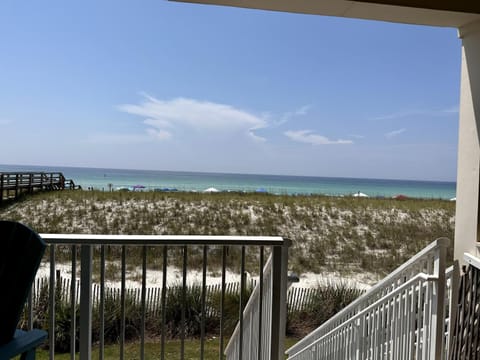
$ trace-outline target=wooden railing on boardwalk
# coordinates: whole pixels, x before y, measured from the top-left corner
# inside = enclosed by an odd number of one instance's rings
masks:
[[[71,189],[81,188],[71,180],[67,180],[61,172],[53,172],[49,173],[43,172],[2,172],[0,175],[0,202],[4,200],[15,199],[22,194],[27,193],[32,193],[35,191],[45,191]]]

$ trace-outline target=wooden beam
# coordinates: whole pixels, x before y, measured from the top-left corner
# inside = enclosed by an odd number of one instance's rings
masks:
[[[373,3],[387,5],[417,8],[457,12],[480,14],[480,1],[464,0],[393,0],[351,0],[355,2],[366,3]]]
[[[331,16],[413,24],[459,28],[480,18],[480,2],[471,0],[374,0],[285,0],[169,0],[172,1],[187,2],[214,5],[220,5],[236,7],[306,14]]]

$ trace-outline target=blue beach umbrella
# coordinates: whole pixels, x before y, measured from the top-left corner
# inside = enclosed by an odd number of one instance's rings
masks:
[[[261,193],[267,193],[268,191],[264,188],[259,188],[254,192]]]

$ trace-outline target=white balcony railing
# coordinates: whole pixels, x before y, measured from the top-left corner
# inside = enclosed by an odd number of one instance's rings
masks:
[[[452,298],[457,298],[454,293],[456,288],[455,282],[458,277],[458,267],[445,268],[446,248],[449,240],[441,238],[437,240],[393,272],[367,292],[288,350],[288,358],[293,360],[332,359],[444,359],[448,351],[450,333]]]
[[[98,307],[100,327],[98,343],[100,360],[104,359],[105,293],[105,281],[106,247],[116,247],[120,248],[120,274],[121,278],[120,293],[120,330],[119,343],[121,360],[125,358],[125,313],[127,293],[126,284],[127,263],[126,248],[134,246],[141,247],[141,309],[142,319],[139,331],[140,337],[140,358],[145,359],[145,335],[147,262],[149,247],[163,247],[162,270],[162,286],[159,316],[161,324],[160,347],[160,359],[165,359],[165,344],[166,338],[165,319],[168,253],[169,249],[177,248],[183,259],[182,274],[182,319],[178,331],[180,335],[179,359],[184,359],[186,333],[185,326],[187,313],[185,297],[186,293],[188,272],[187,268],[189,249],[193,247],[202,254],[201,313],[198,320],[201,328],[199,358],[204,359],[206,338],[205,319],[207,311],[206,296],[206,281],[209,250],[216,249],[215,257],[221,257],[221,298],[218,311],[220,324],[219,359],[223,358],[225,334],[224,314],[227,260],[227,252],[229,248],[237,247],[241,249],[239,253],[240,273],[245,273],[246,249],[251,254],[257,252],[258,268],[261,275],[257,285],[265,295],[253,304],[246,304],[245,296],[246,280],[244,276],[240,276],[239,322],[236,332],[241,335],[236,339],[238,349],[252,348],[265,359],[278,360],[283,358],[286,317],[287,265],[289,241],[280,237],[220,236],[152,236],[130,235],[84,235],[40,234],[48,245],[50,273],[48,291],[48,329],[55,329],[56,290],[56,250],[60,245],[63,252],[67,248],[71,255],[71,287],[69,291],[71,319],[70,334],[70,358],[75,359],[75,352],[79,350],[81,360],[92,359],[92,312],[93,296],[92,289],[94,250],[99,253],[99,259],[95,259],[95,264],[99,263],[100,291]],[[49,331],[49,360],[55,359],[55,331]],[[80,303],[77,309],[77,254],[80,250]],[[245,322],[243,314],[246,307],[250,310],[254,307],[259,307],[256,318]],[[28,308],[28,326],[32,328],[34,316],[31,296]],[[76,329],[79,328],[79,346],[76,350]],[[264,264],[264,252],[270,252],[270,259]],[[76,324],[76,310],[80,311],[79,324]],[[254,333],[258,336],[249,336]]]

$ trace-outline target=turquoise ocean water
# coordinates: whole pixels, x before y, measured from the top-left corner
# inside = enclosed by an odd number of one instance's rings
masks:
[[[261,189],[274,194],[319,194],[339,196],[362,192],[371,197],[389,197],[402,194],[410,197],[452,199],[455,195],[456,183],[452,182],[397,180],[321,177],[268,175],[234,174],[163,171],[141,170],[105,169],[97,168],[61,167],[8,165],[0,165],[0,172],[15,171],[58,171],[63,173],[67,179],[72,179],[84,189],[91,187],[101,190],[108,190],[111,183],[113,189],[138,185],[144,185],[146,190],[172,188],[182,191],[202,191],[208,188],[213,187],[221,191],[245,191],[252,192]]]

